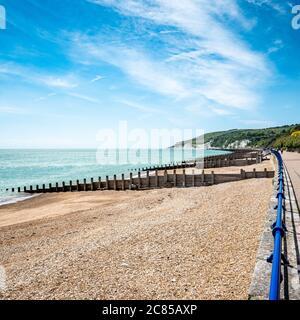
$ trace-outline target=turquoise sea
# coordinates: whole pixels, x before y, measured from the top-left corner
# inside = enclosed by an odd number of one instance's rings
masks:
[[[59,182],[59,183],[79,180],[102,177],[123,174],[128,175],[130,171],[143,167],[147,167],[159,164],[167,164],[171,162],[180,162],[183,160],[190,160],[203,156],[203,151],[175,149],[153,150],[134,150],[128,151],[122,150],[118,152],[112,150],[108,151],[87,149],[31,149],[22,150],[4,149],[0,149],[0,205],[25,199],[28,195],[21,193],[15,193],[7,192],[6,189],[21,187],[26,187]],[[224,151],[212,150],[204,150],[204,156],[226,153]]]

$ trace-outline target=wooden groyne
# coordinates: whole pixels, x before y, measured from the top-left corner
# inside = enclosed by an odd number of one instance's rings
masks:
[[[225,167],[236,166],[244,166],[261,163],[263,160],[263,156],[261,151],[245,150],[240,150],[230,153],[221,155],[209,156],[204,158],[198,159],[191,161],[186,161],[179,163],[175,163],[164,165],[155,166],[137,169],[136,171],[144,171],[163,170],[182,169],[195,167],[199,169],[204,169]]]
[[[171,175],[166,169],[164,175],[158,175],[158,170],[155,170],[154,175],[150,175],[150,171],[146,171],[146,176],[142,176],[140,171],[137,177],[133,177],[131,172],[129,178],[125,178],[124,173],[119,180],[115,174],[112,180],[107,176],[103,182],[100,176],[96,182],[92,177],[89,182],[85,179],[81,183],[78,179],[74,185],[71,180],[68,185],[64,182],[61,184],[56,183],[54,187],[50,183],[47,187],[44,183],[41,187],[37,185],[35,188],[31,187],[27,190],[24,186],[23,192],[34,194],[35,193],[71,192],[107,190],[123,191],[128,190],[139,190],[161,188],[166,188],[179,187],[183,188],[190,187],[198,187],[205,186],[254,178],[274,178],[274,171],[269,171],[266,169],[263,171],[258,171],[254,170],[248,172],[242,169],[240,173],[238,174],[215,173],[214,171],[208,174],[203,170],[201,174],[186,174],[185,169],[183,169],[183,173],[178,175],[175,169]]]
[[[263,159],[261,151],[253,152],[248,151],[243,152],[237,152],[216,156],[211,156],[201,160],[183,162],[179,164],[167,164],[169,165],[141,168],[137,169],[137,173],[130,172],[127,178],[124,173],[120,176],[114,175],[112,179],[107,175],[103,181],[102,177],[87,179],[73,181],[51,184],[52,183],[20,188],[13,188],[11,192],[23,192],[31,194],[41,193],[72,192],[110,190],[120,191],[131,190],[139,190],[172,187],[196,187],[205,186],[253,178],[274,178],[274,171],[267,171],[269,170],[259,171],[254,170],[248,172],[242,169],[239,174],[225,173],[216,173],[212,171],[206,174],[204,170],[200,173],[195,174],[195,170],[192,170],[192,174],[186,174],[186,168],[193,168],[202,169],[235,166],[240,166],[260,163]],[[163,175],[158,174],[161,170],[165,171]],[[177,169],[181,169],[182,173],[178,174]]]

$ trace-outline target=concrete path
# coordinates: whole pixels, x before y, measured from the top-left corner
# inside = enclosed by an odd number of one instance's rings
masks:
[[[282,265],[282,270],[281,299],[288,300],[300,300],[300,217],[299,213],[300,195],[300,154],[296,153],[284,153],[283,157],[285,164],[287,170],[284,171],[285,187],[285,199],[284,204],[286,209],[284,212],[283,221],[287,229],[286,235],[283,240],[283,253],[290,263],[287,265]],[[256,264],[249,292],[249,299],[254,300],[260,299],[267,300],[269,297],[270,282],[272,265],[266,261],[274,249],[274,239],[270,227],[276,219],[277,213],[276,204],[277,206],[277,182],[274,183],[274,193],[271,199],[268,213],[257,256]]]
[[[283,159],[286,166],[291,179],[295,194],[297,199],[298,205],[300,205],[300,153],[284,152],[283,155]]]

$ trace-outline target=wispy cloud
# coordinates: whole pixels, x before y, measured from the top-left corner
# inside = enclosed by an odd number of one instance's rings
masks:
[[[247,119],[243,120],[243,119],[238,121],[241,123],[253,127],[268,127],[273,126],[275,125],[273,121],[266,120],[254,119]]]
[[[278,51],[284,47],[282,40],[278,39],[274,41],[272,47],[271,46],[268,50],[268,54],[274,53]]]
[[[270,0],[245,0],[249,3],[260,6],[261,7],[267,7],[272,9],[276,11],[281,14],[287,13],[286,6],[289,6],[289,3],[284,1]]]
[[[214,104],[216,113],[223,114],[230,112],[224,110],[233,108],[246,109],[252,109],[260,103],[260,96],[257,90],[271,74],[271,68],[265,56],[249,48],[246,43],[241,40],[236,32],[229,26],[228,21],[234,22],[241,28],[251,28],[253,21],[246,18],[241,11],[235,0],[229,0],[214,2],[201,0],[171,1],[159,0],[149,1],[127,0],[122,1],[114,0],[88,0],[95,4],[112,8],[122,15],[139,19],[139,25],[146,24],[153,24],[153,30],[163,27],[163,31],[158,30],[159,38],[163,44],[162,51],[154,52],[148,49],[147,44],[137,41],[131,41],[125,35],[111,34],[107,37],[104,33],[94,36],[79,34],[73,35],[73,45],[72,49],[73,57],[81,57],[86,61],[100,62],[104,61],[122,70],[130,79],[154,92],[181,100],[190,99],[196,100],[201,99]]]
[[[68,77],[64,78],[56,77],[49,76],[51,77],[46,76],[48,77],[41,77],[40,80],[41,81],[46,85],[50,87],[57,88],[65,89],[76,88],[78,85],[78,83],[72,79],[71,79]]]
[[[96,82],[105,78],[105,77],[100,75],[96,75],[95,78],[92,79],[91,82],[92,83]]]
[[[51,88],[64,89],[68,89],[75,88],[79,85],[78,80],[73,74],[57,75],[48,74],[44,74],[39,71],[32,68],[26,67],[13,63],[7,63],[3,64],[0,64],[0,75],[13,77],[17,77],[21,79],[26,82],[33,83],[37,85],[43,86]]]
[[[43,101],[48,99],[49,98],[58,95],[55,93],[49,93],[48,95],[44,96],[42,96],[36,99],[35,101]]]
[[[83,100],[87,102],[98,104],[102,103],[101,102],[99,99],[95,98],[85,95],[74,92],[68,92],[67,95],[69,95],[69,96]]]
[[[4,106],[0,106],[0,113],[7,114],[20,115],[24,115],[29,113],[28,110],[27,110],[20,108]]]
[[[124,105],[142,112],[152,114],[160,114],[165,112],[162,110],[147,106],[143,105],[143,104],[132,101],[131,101],[124,99],[119,99],[121,100],[117,100],[117,102]]]

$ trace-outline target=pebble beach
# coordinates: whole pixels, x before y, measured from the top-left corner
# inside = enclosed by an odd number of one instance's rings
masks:
[[[11,205],[0,207],[0,243],[1,259],[0,264],[4,267],[7,278],[5,290],[0,291],[0,299],[208,299],[247,299],[258,247],[265,220],[272,191],[272,179],[252,179],[206,187],[182,189],[163,189],[157,190],[116,192],[112,191],[41,195],[32,199]]]

